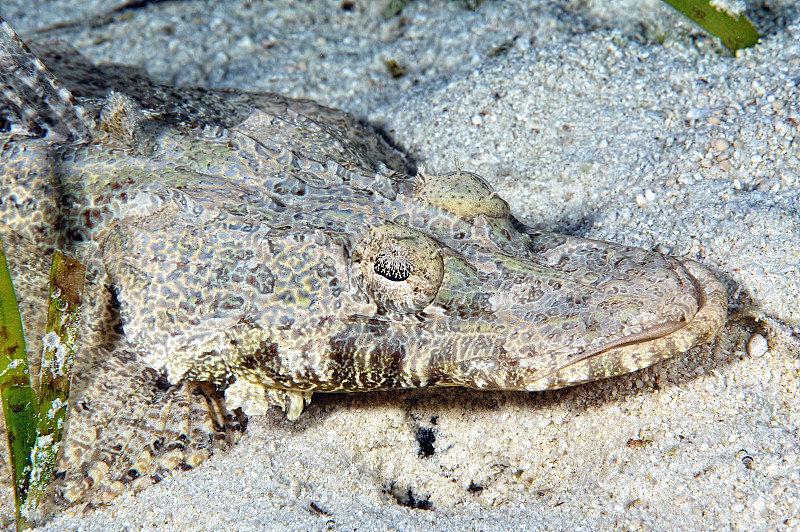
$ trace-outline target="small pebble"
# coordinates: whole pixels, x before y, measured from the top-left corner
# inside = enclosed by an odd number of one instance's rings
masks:
[[[262,48],[267,49],[268,49],[274,46],[277,42],[277,41],[274,37],[269,35],[266,35],[259,40],[259,44]]]
[[[724,160],[719,162],[718,165],[720,169],[726,172],[728,172],[732,169],[732,165],[730,161],[731,160],[726,159]]]
[[[668,247],[660,243],[655,246],[654,250],[655,252],[667,255],[671,254],[671,248]]]
[[[747,350],[749,355],[754,358],[759,358],[763,356],[767,353],[768,349],[768,344],[766,339],[762,335],[758,334],[754,334],[748,341]]]
[[[732,505],[731,506],[730,508],[732,512],[737,513],[742,512],[744,508],[744,504],[741,503],[741,502],[737,502]]]
[[[723,139],[717,139],[713,140],[711,145],[713,149],[717,150],[718,151],[723,151],[727,150],[730,146],[729,142],[727,140]]]

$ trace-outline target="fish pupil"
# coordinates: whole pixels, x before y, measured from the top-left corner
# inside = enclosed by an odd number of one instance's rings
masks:
[[[376,256],[373,268],[375,273],[393,282],[399,282],[407,280],[413,271],[413,268],[409,261],[390,252],[382,251]]]

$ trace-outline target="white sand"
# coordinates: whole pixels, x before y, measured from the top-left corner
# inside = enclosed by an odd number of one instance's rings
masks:
[[[66,20],[79,24],[51,34],[69,40],[91,60],[137,64],[161,82],[282,92],[343,108],[384,129],[394,142],[435,171],[451,169],[456,161],[488,178],[521,218],[540,227],[647,247],[660,245],[709,265],[729,286],[732,316],[717,342],[636,374],[561,391],[532,394],[439,390],[319,396],[297,422],[288,422],[277,412],[251,421],[243,441],[231,451],[137,494],[122,495],[109,507],[82,518],[67,516],[50,523],[45,530],[598,530],[800,530],[800,129],[800,10],[794,0],[773,1],[752,18],[762,33],[762,45],[731,58],[714,42],[658,2],[547,2],[486,2],[474,12],[448,1],[414,2],[390,22],[379,18],[383,4],[356,0],[353,11],[342,10],[343,2],[189,2],[152,4],[89,27],[88,15],[100,13],[110,2],[44,2],[33,10],[28,2],[4,0],[0,13],[31,40],[35,28]],[[419,428],[435,434],[434,455],[420,458]],[[405,76],[393,80],[383,62],[392,59],[409,69]],[[765,336],[769,351],[746,348],[755,333]],[[409,493],[430,509],[408,508]]]

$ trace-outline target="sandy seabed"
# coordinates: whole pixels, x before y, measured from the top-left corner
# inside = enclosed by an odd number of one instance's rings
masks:
[[[452,169],[456,163],[487,178],[520,218],[536,227],[649,248],[658,245],[706,264],[727,284],[731,300],[729,321],[715,342],[635,374],[564,390],[541,393],[486,393],[457,389],[318,396],[297,422],[288,422],[278,411],[252,419],[238,446],[139,493],[119,496],[110,506],[81,517],[67,514],[41,530],[795,530],[800,528],[800,216],[800,7],[792,0],[765,2],[748,14],[763,36],[760,45],[730,58],[718,44],[658,2],[484,2],[473,11],[449,1],[413,2],[388,21],[380,17],[384,2],[164,2],[112,13],[122,2],[3,2],[0,12],[26,39],[65,39],[93,61],[137,65],[163,83],[273,91],[342,108],[381,129],[397,145],[433,172]],[[391,60],[408,70],[396,79],[386,67]]]

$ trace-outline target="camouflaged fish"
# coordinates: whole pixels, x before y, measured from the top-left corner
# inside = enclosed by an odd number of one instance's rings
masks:
[[[37,49],[43,65],[5,23],[0,24],[0,224],[33,354],[40,347],[49,256],[55,248],[72,253],[88,266],[80,352],[76,364],[64,444],[49,497],[56,507],[84,502],[104,504],[128,485],[145,486],[175,468],[190,468],[235,440],[247,418],[276,404],[295,420],[315,392],[348,392],[434,386],[461,386],[484,390],[548,390],[639,370],[711,339],[726,319],[726,289],[702,264],[640,249],[531,229],[510,214],[508,205],[480,176],[464,171],[409,175],[404,158],[377,135],[345,114],[308,101],[229,90],[203,90],[162,87],[119,67],[96,68],[68,50]]]

